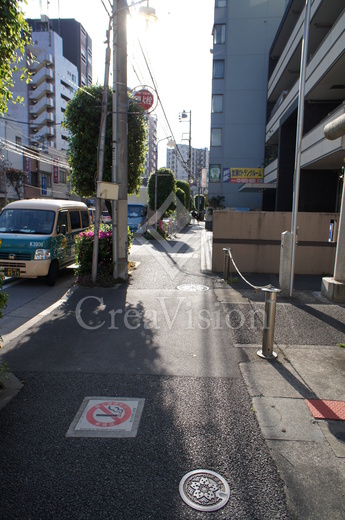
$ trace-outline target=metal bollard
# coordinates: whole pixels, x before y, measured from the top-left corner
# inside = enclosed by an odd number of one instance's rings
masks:
[[[227,281],[229,277],[230,265],[230,260],[229,249],[227,248],[223,248],[224,254],[224,274],[223,272],[224,281],[228,282]]]
[[[273,359],[277,358],[277,354],[273,351],[274,333],[275,324],[276,304],[276,300],[277,294],[280,290],[273,287],[271,288],[262,288],[263,292],[265,292],[265,313],[266,323],[264,324],[262,345],[262,349],[257,352],[258,356],[265,359]]]

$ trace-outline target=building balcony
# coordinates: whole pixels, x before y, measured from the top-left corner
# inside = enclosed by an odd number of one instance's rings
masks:
[[[325,125],[344,114],[345,112],[345,102],[343,105],[333,112],[311,131],[304,135],[301,144],[301,168],[307,169],[309,168],[318,169],[337,170],[343,165],[343,161],[345,148],[345,136],[339,137],[338,139],[332,140],[326,139],[323,132]]]
[[[327,56],[327,49],[333,47],[335,42],[344,28],[344,18],[345,14],[343,0],[335,0],[331,4],[323,0],[315,0],[311,7],[311,15],[308,48],[308,57],[309,63],[316,55],[320,56],[320,48]],[[301,54],[301,44],[303,37],[305,13],[305,7],[301,13],[295,26],[284,48],[281,53],[274,69],[268,83],[268,100],[272,102],[277,101],[284,91],[290,91],[295,82],[298,81],[300,68]],[[271,53],[277,52],[274,45]]]
[[[38,54],[36,58],[33,63],[30,64],[29,67],[30,72],[38,71],[39,70],[43,67],[49,67],[53,66],[54,63],[52,54],[44,52],[43,53],[39,53],[39,49],[35,48],[30,49],[35,55],[36,51]]]
[[[38,128],[48,123],[52,123],[55,122],[55,117],[54,113],[50,112],[42,112],[39,116],[32,119],[31,122],[32,127],[34,127]]]
[[[45,139],[51,138],[55,136],[55,129],[56,128],[45,125],[44,127],[39,129],[35,128],[30,128],[30,132],[31,136],[34,140]]]
[[[305,94],[305,99],[309,101],[336,102],[345,99],[345,88],[343,71],[345,70],[345,9],[342,14],[338,19],[336,23],[318,48],[309,62],[306,71]],[[289,91],[285,92],[280,105],[275,108],[271,115],[266,127],[266,142],[271,135],[278,131],[281,117],[286,113],[296,107],[299,93],[299,77],[297,77],[295,83]]]
[[[51,69],[46,67],[42,67],[41,69],[32,76],[31,75],[30,82],[31,86],[33,86],[38,87],[41,83],[50,79],[52,80],[54,76],[54,71]]]
[[[30,116],[38,115],[43,111],[54,108],[54,100],[55,99],[44,96],[37,103],[29,105],[29,110]]]
[[[37,102],[44,96],[55,93],[54,92],[54,85],[51,83],[44,82],[35,89],[29,91],[29,97],[30,101],[37,101]]]

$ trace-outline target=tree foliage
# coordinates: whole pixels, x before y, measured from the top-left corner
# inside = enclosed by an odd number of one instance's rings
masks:
[[[152,172],[149,178],[148,183],[148,200],[149,208],[154,211],[155,209],[155,196],[156,176],[157,174],[157,209],[161,208],[169,196],[176,191],[176,183],[175,176],[172,170],[168,168],[161,168],[156,172]],[[170,212],[173,208],[173,203],[166,209]]]
[[[182,204],[185,208],[186,206],[186,195],[183,189],[182,189],[178,187],[176,189],[176,196]]]
[[[188,210],[191,209],[190,206],[190,202],[191,194],[189,182],[181,180],[177,180],[176,183],[176,187],[182,189],[185,193],[185,206]]]
[[[8,101],[12,100],[14,102],[23,100],[19,97],[14,101],[12,92],[14,84],[13,73],[20,70],[21,74],[20,79],[29,79],[29,74],[26,66],[20,67],[19,65],[22,60],[25,53],[25,46],[31,42],[29,26],[25,20],[24,14],[19,5],[21,2],[18,0],[1,0],[0,7],[0,114],[6,113]]]
[[[22,194],[24,190],[24,186],[27,178],[27,175],[25,171],[19,170],[15,168],[7,168],[6,173],[6,178],[11,186],[13,187],[17,195],[18,199],[20,199]]]
[[[103,86],[99,85],[95,85],[85,88],[79,89],[73,98],[68,104],[66,109],[64,125],[71,133],[69,140],[68,155],[71,172],[71,181],[75,193],[83,197],[89,197],[95,195],[96,191],[97,169],[97,156],[101,115],[101,110]],[[133,99],[129,97],[128,118],[128,194],[140,191],[140,178],[143,173],[146,156],[147,128],[143,110]],[[111,182],[112,164],[112,92],[109,88],[106,128],[106,139],[104,157],[103,181]]]

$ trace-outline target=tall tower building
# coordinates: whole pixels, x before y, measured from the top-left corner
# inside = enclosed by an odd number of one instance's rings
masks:
[[[289,0],[263,0],[256,2],[249,0],[215,0],[213,39],[212,106],[211,113],[210,171],[209,180],[209,199],[213,196],[224,196],[226,207],[248,207],[252,209],[261,208],[261,193],[239,193],[240,182],[231,178],[231,169],[255,176],[255,169],[263,168],[265,148],[265,126],[269,51],[287,4]]]
[[[27,20],[32,30],[32,45],[25,50],[35,57],[29,68],[32,75],[29,84],[19,80],[19,74],[15,73],[14,98],[18,95],[24,98],[24,103],[14,105],[9,102],[7,114],[0,123],[0,147],[5,154],[8,165],[26,172],[25,197],[50,196],[64,198],[70,198],[68,179],[68,166],[66,152],[68,145],[68,131],[61,126],[68,101],[72,99],[80,84],[89,85],[92,81],[92,43],[81,24],[73,20],[50,20],[44,14],[40,20]]]

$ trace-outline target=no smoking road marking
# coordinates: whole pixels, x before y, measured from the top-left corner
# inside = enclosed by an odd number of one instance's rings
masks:
[[[144,405],[144,399],[130,398],[102,397],[86,397],[79,409],[66,435],[76,437],[135,437],[137,432]]]
[[[133,413],[131,407],[124,403],[117,401],[108,401],[96,404],[87,410],[86,417],[86,427],[92,428],[94,426],[102,428],[110,428],[118,426],[126,422],[125,429],[131,429],[132,424],[129,420],[135,412],[135,408],[133,408]],[[77,426],[76,429],[84,429],[83,426]]]

